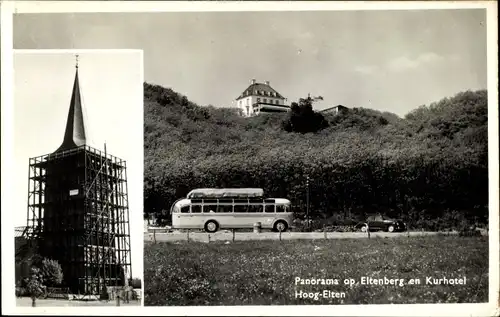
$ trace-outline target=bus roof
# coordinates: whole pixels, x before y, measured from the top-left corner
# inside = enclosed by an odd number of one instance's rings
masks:
[[[263,189],[257,188],[202,188],[198,189],[194,189],[187,194],[187,198],[191,199],[192,198],[258,198],[263,197],[264,194]]]

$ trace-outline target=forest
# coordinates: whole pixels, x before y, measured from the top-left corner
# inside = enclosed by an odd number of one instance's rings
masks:
[[[177,199],[183,197],[193,188],[206,187],[262,187],[267,197],[284,197],[290,199],[297,217],[303,217],[306,207],[306,180],[309,176],[310,214],[313,218],[357,221],[369,214],[379,212],[392,217],[402,218],[415,228],[430,229],[488,223],[488,149],[487,90],[465,91],[430,104],[417,107],[402,118],[392,113],[357,107],[337,115],[314,112],[314,103],[309,97],[293,103],[290,113],[272,113],[249,118],[240,117],[237,109],[197,105],[172,89],[144,83],[144,205],[145,217],[150,213],[168,215],[172,203]]]

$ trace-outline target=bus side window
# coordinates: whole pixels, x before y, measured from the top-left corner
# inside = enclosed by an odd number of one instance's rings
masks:
[[[234,212],[237,213],[246,213],[247,211],[247,206],[245,205],[234,205]]]
[[[204,205],[203,208],[203,213],[214,213],[216,211],[216,207],[218,206],[214,205]]]
[[[265,205],[264,210],[267,213],[274,213],[275,211],[275,207],[274,205]],[[275,206],[277,207],[278,207],[280,206]]]
[[[285,212],[284,208],[285,209],[283,205],[277,205],[276,208],[276,212]]]
[[[181,212],[182,213],[189,213],[189,210],[190,206],[185,206],[180,208]]]
[[[201,206],[199,205],[192,205],[191,210],[192,213],[201,213]]]
[[[219,205],[217,210],[218,213],[231,213],[232,211],[232,206],[230,205]]]
[[[249,205],[248,212],[255,213],[263,212],[263,206],[261,205]]]

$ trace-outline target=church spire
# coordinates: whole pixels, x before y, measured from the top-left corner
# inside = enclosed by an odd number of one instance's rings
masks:
[[[81,146],[86,144],[86,139],[82,106],[80,93],[78,73],[78,55],[76,55],[75,76],[71,100],[68,114],[67,121],[64,138],[62,143],[60,147],[55,151],[57,152],[62,151]]]

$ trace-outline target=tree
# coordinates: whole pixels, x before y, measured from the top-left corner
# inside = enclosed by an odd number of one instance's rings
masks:
[[[46,288],[43,283],[43,278],[41,274],[39,269],[35,267],[32,267],[31,272],[31,276],[27,279],[27,283],[26,288],[28,293],[32,300],[32,307],[36,307],[36,299],[45,293]]]
[[[290,132],[297,132],[302,133],[317,132],[327,127],[328,127],[328,123],[325,119],[322,114],[315,112],[312,105],[314,101],[318,100],[318,98],[312,98],[309,96],[306,98],[300,98],[298,103],[292,101],[290,115],[283,123],[283,127],[285,131]]]
[[[63,280],[63,274],[62,269],[59,263],[55,260],[44,258],[41,264],[40,273],[43,279],[43,284],[49,287],[53,287],[57,286],[61,284]]]

